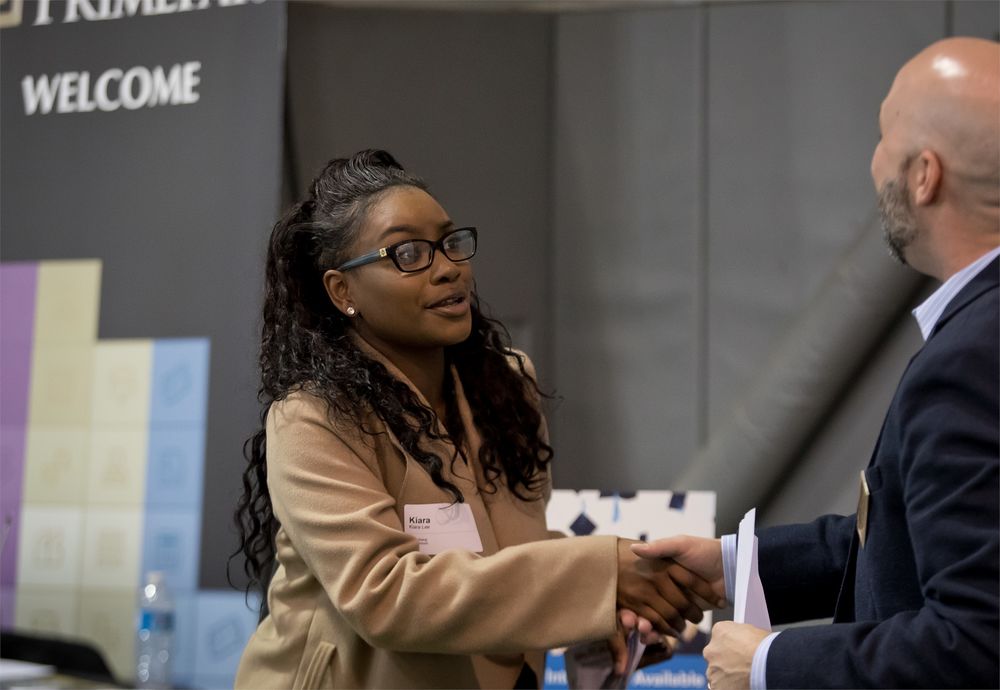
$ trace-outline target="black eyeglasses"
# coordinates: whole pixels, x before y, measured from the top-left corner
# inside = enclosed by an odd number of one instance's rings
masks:
[[[417,272],[425,269],[433,264],[435,249],[439,248],[447,258],[453,262],[467,261],[475,255],[477,247],[477,229],[473,227],[466,227],[453,230],[445,234],[437,241],[418,239],[405,240],[363,255],[348,261],[335,269],[341,272],[384,259],[389,257],[401,272]]]

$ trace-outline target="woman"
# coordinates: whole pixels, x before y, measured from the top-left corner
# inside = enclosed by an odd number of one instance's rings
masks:
[[[274,228],[268,253],[261,357],[264,427],[248,442],[249,460],[238,516],[250,579],[262,581],[278,561],[266,595],[269,611],[245,649],[236,680],[237,688],[369,687],[538,687],[546,648],[616,636],[616,606],[631,608],[666,632],[702,615],[671,577],[698,588],[677,566],[640,560],[621,541],[605,536],[550,540],[545,521],[551,451],[538,405],[539,391],[528,359],[510,349],[505,330],[480,312],[470,262],[478,247],[475,228],[457,228],[420,179],[405,171],[387,152],[370,150],[330,162],[312,184],[310,198],[294,207]]]

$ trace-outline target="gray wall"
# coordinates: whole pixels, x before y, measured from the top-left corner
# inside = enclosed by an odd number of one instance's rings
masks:
[[[387,147],[429,180],[455,219],[484,227],[483,249],[475,265],[482,293],[538,363],[541,376],[562,398],[549,412],[557,454],[555,485],[566,488],[667,488],[711,433],[727,423],[730,410],[794,319],[860,232],[870,232],[875,197],[868,169],[877,134],[876,111],[898,67],[923,46],[952,32],[994,37],[998,23],[996,3],[922,1],[663,3],[659,7],[560,13],[404,12],[293,5],[289,16],[292,165],[300,190],[326,158],[369,146]],[[919,344],[919,333],[903,314],[899,322],[763,510],[763,522],[806,519],[826,510],[852,511],[857,469],[864,467],[901,368]]]
[[[556,134],[556,383],[568,400],[555,417],[563,480],[574,486],[667,487],[709,435],[728,421],[730,411],[794,318],[809,301],[835,263],[870,223],[875,201],[867,166],[877,137],[875,112],[897,69],[910,56],[945,33],[945,2],[757,3],[727,5],[560,18],[558,36]],[[838,441],[813,444],[799,466],[823,470],[796,472],[797,483],[777,492],[775,514],[782,519],[807,519],[819,509],[850,511],[857,466],[864,467],[898,372],[917,343],[911,338],[862,380],[863,400],[852,399],[830,420]],[[821,492],[812,489],[820,475],[827,485]]]
[[[554,163],[554,347],[556,389],[564,399],[552,418],[558,461],[554,474],[556,485],[574,488],[670,488],[672,464],[688,459],[698,446],[698,422],[702,392],[699,388],[699,353],[706,345],[700,323],[701,240],[699,232],[701,182],[700,13],[695,8],[658,11],[565,16],[559,18],[556,35],[556,91],[553,135],[556,143]]]
[[[871,222],[875,202],[868,167],[877,136],[876,111],[899,65],[925,45],[952,32],[995,37],[998,6],[984,2],[747,2],[561,17],[557,25],[555,201],[556,207],[555,351],[557,388],[568,398],[554,419],[562,465],[556,481],[573,487],[667,488],[701,443],[729,419],[729,410],[767,360],[772,349],[842,255]],[[762,512],[763,523],[807,519],[826,511],[852,512],[856,498],[856,472],[865,465],[899,374],[921,339],[908,314],[870,363]]]
[[[349,155],[364,148],[387,148],[407,167],[425,178],[455,222],[480,228],[480,253],[474,264],[479,292],[508,325],[521,347],[529,351],[541,371],[549,370],[548,353],[548,240],[552,236],[548,207],[550,194],[548,173],[551,76],[549,56],[551,18],[539,15],[338,10],[312,3],[289,4],[288,87],[292,201],[301,198],[312,178],[330,158]]]

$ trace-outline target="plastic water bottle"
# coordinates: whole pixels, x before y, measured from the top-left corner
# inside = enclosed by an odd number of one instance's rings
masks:
[[[173,651],[174,625],[174,604],[169,592],[165,585],[163,573],[155,571],[147,574],[145,583],[140,594],[139,612],[138,617],[136,682],[138,688],[171,688],[171,666]]]

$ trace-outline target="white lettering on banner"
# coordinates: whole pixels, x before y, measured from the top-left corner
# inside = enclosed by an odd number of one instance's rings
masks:
[[[116,19],[126,16],[132,17],[140,12],[140,7],[142,8],[141,15],[149,15],[165,13],[157,10],[153,6],[152,0],[117,0],[112,2],[103,15],[101,19]],[[108,5],[108,0],[104,0],[103,4]]]
[[[546,667],[545,674],[544,685],[550,686],[555,685],[564,686],[568,685],[568,676],[566,670],[557,670]]]
[[[663,669],[658,671],[648,672],[641,670],[636,671],[629,680],[630,687],[643,688],[684,688],[705,687],[707,683],[706,677],[702,674],[691,670],[674,671],[669,669]]]
[[[188,105],[198,102],[200,95],[196,89],[201,81],[199,74],[202,62],[192,61],[174,65],[167,69],[161,66],[151,68],[136,66],[126,70],[112,68],[99,75],[93,82],[93,91],[90,90],[91,76],[89,72],[66,72],[53,75],[27,76],[22,79],[22,91],[26,115],[57,113],[91,112],[97,109],[108,112],[123,108],[130,110],[168,105]]]
[[[87,20],[96,20],[101,18],[98,13],[88,0],[67,0],[66,11],[64,18],[64,23],[69,23],[78,21],[81,17]]]
[[[50,83],[48,75],[42,75],[35,81],[29,75],[22,80],[22,90],[26,115],[31,115],[39,109],[44,113],[50,112],[53,106],[57,89],[61,80],[61,75],[56,74]]]
[[[62,23],[75,23],[81,21],[101,21],[144,16],[155,16],[209,9],[213,5],[213,0],[66,0],[63,18]],[[51,0],[38,0],[36,4],[37,9],[33,26],[42,26],[52,24],[51,7]],[[215,5],[221,8],[235,7],[250,4],[261,4],[268,0],[214,0]]]
[[[119,82],[124,74],[122,70],[113,68],[106,71],[97,79],[95,86],[95,98],[97,105],[102,111],[109,112],[116,110],[121,106],[120,101],[114,100],[108,97],[108,83],[113,79]]]
[[[33,24],[34,26],[45,25],[52,23],[52,19],[49,13],[50,0],[39,0],[37,4],[38,9],[36,14],[36,18]]]
[[[79,77],[79,73],[75,72],[66,72],[62,74],[61,83],[57,91],[58,95],[58,99],[57,112],[69,112],[71,109],[71,99],[75,98],[79,89],[78,81]]]

